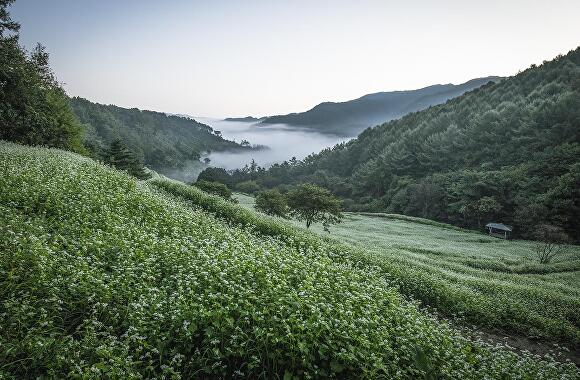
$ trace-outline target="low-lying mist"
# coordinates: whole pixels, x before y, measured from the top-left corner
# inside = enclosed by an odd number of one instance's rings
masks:
[[[336,144],[349,139],[344,137],[317,133],[307,130],[294,128],[289,126],[280,124],[259,126],[252,123],[227,121],[209,118],[194,118],[200,122],[210,125],[213,129],[221,131],[223,137],[238,142],[245,140],[249,141],[252,145],[266,145],[269,149],[239,152],[212,152],[209,156],[211,166],[222,167],[229,170],[243,167],[254,159],[260,166],[267,167],[275,163],[290,160],[293,156],[300,160],[312,153],[318,152],[325,148],[334,146]]]

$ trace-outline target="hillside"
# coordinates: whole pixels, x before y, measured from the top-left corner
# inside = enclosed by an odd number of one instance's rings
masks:
[[[490,237],[480,233],[425,219],[393,214],[369,213],[345,213],[344,221],[332,227],[331,238],[355,246],[369,253],[373,264],[383,269],[402,293],[436,309],[450,318],[460,315],[463,323],[483,329],[491,329],[505,336],[535,337],[535,342],[564,343],[573,348],[571,357],[580,365],[580,331],[578,318],[580,309],[580,246],[569,246],[566,251],[549,264],[539,264],[534,253],[537,242],[521,240],[506,240]],[[254,210],[254,198],[237,193],[237,198],[241,206]],[[315,225],[310,229],[321,235],[328,236],[321,225]],[[289,222],[302,226],[296,220]]]
[[[578,368],[530,356],[519,356],[507,350],[464,339],[447,324],[419,310],[416,305],[405,300],[377,270],[343,251],[341,247],[289,226],[283,226],[182,184],[166,182],[168,190],[176,186],[190,194],[185,197],[136,181],[129,176],[69,152],[0,142],[0,248],[0,315],[4,316],[0,329],[0,378],[44,377],[107,377],[111,378],[166,377],[320,378],[325,377],[393,378],[444,377],[471,379],[488,378],[578,378]],[[246,220],[246,228],[203,210],[204,205],[233,211],[231,215]]]
[[[406,114],[424,109],[437,104],[443,103],[450,99],[479,87],[491,81],[500,81],[500,77],[487,77],[475,79],[459,85],[448,84],[442,85],[435,85],[416,90],[387,92],[383,92],[366,95],[354,100],[343,102],[324,102],[305,112],[267,117],[260,123],[267,124],[287,124],[312,129],[322,133],[329,133],[346,136],[356,136],[365,129],[400,117]]]
[[[143,159],[146,166],[167,175],[174,177],[186,166],[198,161],[201,155],[208,151],[215,151],[252,149],[224,139],[209,126],[198,122],[191,118],[168,115],[164,113],[144,110],[123,108],[112,105],[105,105],[94,103],[82,98],[75,97],[70,99],[70,104],[74,113],[85,129],[85,140],[87,145],[94,150],[102,149],[111,143],[114,139],[119,138],[123,139],[129,147]]]
[[[264,187],[282,186],[299,182],[312,182],[325,186],[344,199],[345,206],[349,210],[399,213],[439,220],[467,227],[480,228],[489,221],[498,221],[515,226],[516,235],[529,236],[537,225],[544,223],[560,226],[575,240],[580,236],[580,48],[538,67],[534,66],[499,83],[489,84],[447,102],[364,131],[358,138],[311,156],[300,162],[275,165],[265,172],[246,174],[238,171],[234,176],[238,181],[254,179]]]

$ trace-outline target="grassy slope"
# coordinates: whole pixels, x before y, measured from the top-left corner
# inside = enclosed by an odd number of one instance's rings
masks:
[[[174,377],[321,377],[418,378],[428,373],[448,378],[580,378],[578,369],[468,342],[448,327],[404,300],[377,269],[353,261],[351,255],[315,236],[224,202],[183,185],[160,181],[153,187],[89,160],[63,151],[24,147],[0,142],[0,317],[0,378],[83,376],[87,378]],[[247,221],[248,228],[234,226],[199,209],[198,203]],[[175,194],[187,194],[178,198],[156,189],[161,186]],[[279,232],[278,237],[267,236],[267,230]]]
[[[370,215],[347,214],[344,223],[332,227],[332,236],[361,248],[370,254],[372,263],[383,268],[387,275],[398,283],[401,292],[415,298],[449,316],[460,316],[472,323],[489,328],[495,328],[568,344],[578,348],[580,340],[580,248],[572,245],[566,254],[557,258],[549,265],[538,265],[533,255],[534,242],[496,239],[467,230],[422,219],[386,214]],[[250,209],[253,205],[253,198],[243,195],[237,195],[240,204]],[[314,225],[313,231],[325,234],[320,226]]]

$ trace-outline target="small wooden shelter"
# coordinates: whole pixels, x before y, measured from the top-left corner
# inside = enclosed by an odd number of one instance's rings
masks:
[[[502,223],[489,223],[485,226],[488,231],[490,236],[500,237],[501,238],[508,239],[512,233],[513,227],[511,226],[506,225]]]

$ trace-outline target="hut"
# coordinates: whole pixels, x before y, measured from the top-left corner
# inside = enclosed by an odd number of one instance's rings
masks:
[[[506,225],[502,223],[489,223],[485,226],[488,231],[490,236],[500,237],[501,238],[508,239],[512,233],[513,227],[511,226]]]

